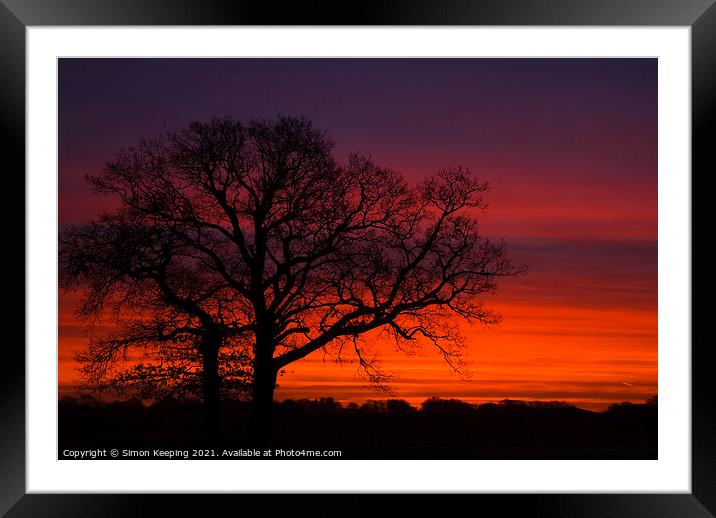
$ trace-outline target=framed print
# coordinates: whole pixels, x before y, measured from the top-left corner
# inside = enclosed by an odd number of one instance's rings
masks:
[[[177,2],[170,10],[158,3],[18,2],[3,0],[3,120],[6,151],[25,172],[25,351],[11,350],[3,411],[2,511],[9,516],[143,514],[156,502],[167,512],[194,512],[207,504],[155,494],[220,493],[231,500],[255,493],[348,493],[357,506],[377,493],[457,493],[496,502],[509,514],[604,516],[709,516],[715,513],[712,390],[706,346],[693,333],[692,277],[694,245],[693,172],[713,167],[707,131],[712,129],[716,8],[710,0],[673,3],[623,2],[388,3],[357,7],[350,16],[320,3],[277,10],[266,4]]]

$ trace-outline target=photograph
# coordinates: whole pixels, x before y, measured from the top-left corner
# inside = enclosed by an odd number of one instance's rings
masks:
[[[654,57],[492,58],[302,57],[181,58],[59,57],[57,61],[58,459],[63,460],[474,460],[483,459],[658,460],[659,60]]]

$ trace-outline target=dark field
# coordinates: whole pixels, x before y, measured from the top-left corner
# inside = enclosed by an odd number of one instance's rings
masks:
[[[341,459],[657,459],[657,407],[649,404],[619,404],[600,414],[560,403],[506,401],[475,406],[456,400],[427,400],[418,410],[399,399],[344,407],[329,398],[320,400],[283,401],[275,404],[272,448],[318,450],[342,450]],[[64,398],[59,403],[59,451],[100,448],[137,449],[195,449],[212,448],[237,450],[250,447],[246,436],[247,403],[225,402],[222,408],[221,432],[218,438],[211,440],[202,434],[202,410],[199,405],[173,402],[156,404],[146,407],[138,400],[100,404],[91,398],[77,399]]]

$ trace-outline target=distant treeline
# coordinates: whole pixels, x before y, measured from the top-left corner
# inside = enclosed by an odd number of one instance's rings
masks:
[[[280,414],[302,414],[306,415],[315,414],[323,415],[341,413],[383,414],[404,416],[413,414],[466,416],[473,414],[484,414],[499,413],[503,414],[518,413],[537,414],[545,412],[599,413],[580,408],[571,403],[563,401],[532,401],[505,399],[500,401],[475,404],[452,398],[446,399],[434,397],[425,400],[416,408],[406,401],[401,399],[369,400],[360,405],[354,402],[343,404],[331,397],[311,399],[288,399],[275,402],[275,410]],[[103,401],[90,395],[83,395],[78,397],[67,396],[60,399],[60,407],[80,405],[111,407],[118,409],[123,408],[154,406],[158,408],[194,407],[196,402],[168,397],[157,401],[153,401],[146,405],[138,398],[110,401]],[[603,413],[620,413],[636,411],[656,411],[658,404],[657,396],[653,395],[643,403],[622,402],[610,405]],[[224,403],[230,407],[244,407],[250,403],[244,401],[230,400]]]

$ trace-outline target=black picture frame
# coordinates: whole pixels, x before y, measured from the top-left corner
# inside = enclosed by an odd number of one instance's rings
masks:
[[[690,26],[692,54],[692,194],[700,194],[693,181],[714,171],[713,136],[716,123],[716,0],[369,0],[361,2],[301,1],[284,5],[271,1],[254,2],[230,0],[0,0],[0,138],[6,182],[14,179],[18,184],[13,192],[24,191],[25,150],[25,29],[29,26],[142,25],[544,25]],[[501,515],[570,516],[653,516],[704,517],[716,515],[716,415],[711,395],[716,393],[709,353],[710,347],[694,318],[708,309],[695,304],[694,296],[709,289],[710,282],[698,282],[692,290],[692,493],[686,494],[590,494],[470,495],[470,506],[483,512],[487,504],[498,505]],[[18,339],[6,339],[1,379],[2,393],[0,406],[0,513],[9,517],[40,516],[136,516],[155,513],[151,507],[161,506],[163,515],[206,513],[206,495],[47,495],[25,494],[25,356]],[[25,271],[24,233],[18,224],[6,223],[7,239],[16,244],[16,252],[5,256],[9,269]],[[211,495],[236,512],[247,512],[256,496],[243,495]],[[348,495],[340,507],[347,511],[372,512],[371,495]],[[329,506],[315,506],[315,494],[290,503],[292,511],[302,503],[316,515],[335,514]],[[694,236],[707,217],[697,212],[692,198],[692,270],[698,266]],[[282,513],[283,499],[272,499],[272,515]],[[2,222],[16,221],[19,209],[13,208],[14,220],[7,213]],[[33,310],[15,303],[16,312]],[[19,315],[7,322],[19,322]]]

